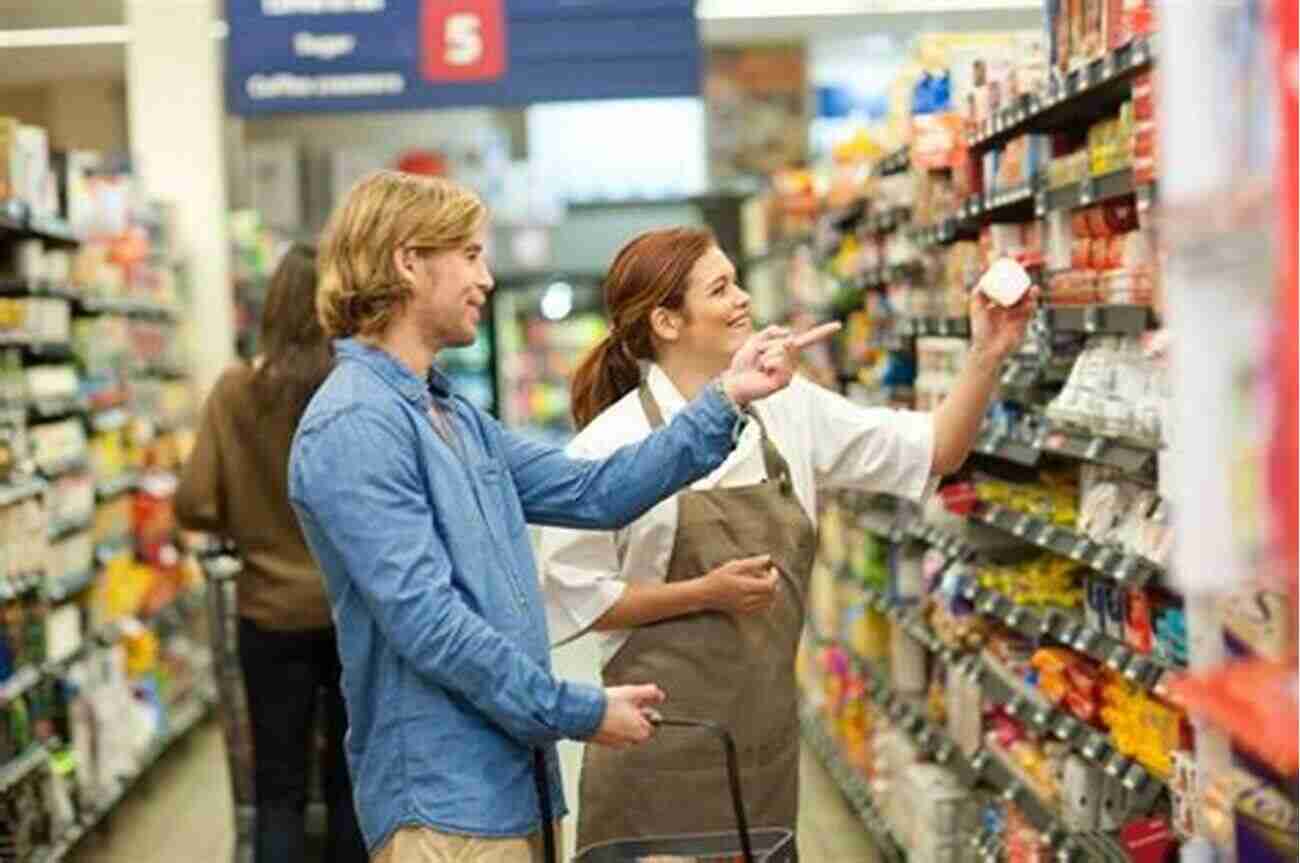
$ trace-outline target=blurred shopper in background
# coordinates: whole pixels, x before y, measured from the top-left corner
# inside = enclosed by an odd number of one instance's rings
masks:
[[[367,859],[355,813],[343,745],[347,722],[340,684],[340,665],[324,584],[287,498],[289,446],[304,408],[333,365],[331,346],[315,315],[316,279],[315,250],[296,244],[283,257],[270,282],[260,330],[261,353],[250,363],[235,364],[222,375],[206,401],[194,450],[186,466],[175,501],[177,515],[184,527],[214,533],[234,542],[245,566],[238,585],[239,653],[246,687],[254,749],[257,863],[300,863],[306,855],[305,812],[309,789],[309,757],[315,751],[316,706],[324,706],[327,741],[320,770],[329,819],[325,863],[356,863]]]

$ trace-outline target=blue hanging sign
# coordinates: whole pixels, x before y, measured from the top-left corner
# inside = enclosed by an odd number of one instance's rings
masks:
[[[698,95],[700,88],[700,47],[693,0],[227,0],[227,106],[237,115],[415,109],[460,106],[520,106],[538,102]]]

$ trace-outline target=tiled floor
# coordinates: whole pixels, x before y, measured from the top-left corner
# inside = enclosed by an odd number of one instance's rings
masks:
[[[233,853],[233,825],[226,764],[219,724],[208,722],[179,744],[128,797],[102,830],[86,838],[69,860],[73,863],[230,863]],[[860,824],[817,758],[806,749],[801,767],[802,803],[799,830],[801,863],[874,863],[876,855]],[[594,679],[593,659],[582,646],[575,646],[556,652],[556,665],[562,677]],[[581,747],[567,744],[562,749],[567,788],[573,801]],[[572,848],[574,817],[566,819],[566,847]]]
[[[101,831],[87,837],[70,858],[72,863],[230,863],[233,851],[232,818],[220,729],[213,721],[197,729],[156,767],[154,772],[135,789]],[[801,863],[875,863],[875,852],[832,781],[813,755],[806,750],[802,767],[802,810],[799,828]]]

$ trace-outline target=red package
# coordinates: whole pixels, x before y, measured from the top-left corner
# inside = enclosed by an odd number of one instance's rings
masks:
[[[979,499],[975,486],[969,482],[950,484],[939,490],[939,494],[946,509],[958,515],[967,516],[972,513]]]
[[[1130,590],[1125,625],[1125,640],[1132,648],[1144,654],[1148,654],[1152,651],[1154,637],[1152,625],[1151,604],[1150,599],[1145,590]]]
[[[1082,238],[1087,238],[1091,236],[1091,230],[1088,221],[1086,210],[1080,209],[1074,211],[1071,215],[1071,228],[1072,234],[1076,241]]]
[[[1092,240],[1086,237],[1080,238],[1076,238],[1072,244],[1071,266],[1075,269],[1086,269],[1090,267],[1091,244]]]
[[[1112,51],[1128,43],[1132,37],[1132,32],[1128,29],[1126,17],[1124,13],[1124,0],[1105,0],[1105,17],[1106,39],[1107,48]]]
[[[1165,863],[1178,858],[1178,839],[1166,821],[1160,818],[1147,818],[1133,821],[1123,827],[1120,834],[1121,841],[1130,860],[1134,863]]]
[[[1065,704],[1070,713],[1083,722],[1092,723],[1096,721],[1099,711],[1099,699],[1072,689],[1066,695]]]
[[[1109,235],[1125,234],[1138,228],[1138,217],[1135,202],[1125,201],[1116,202],[1109,202],[1102,207],[1105,222]]]
[[[1147,120],[1155,117],[1155,95],[1153,75],[1148,71],[1135,76],[1132,80],[1132,96],[1134,115],[1135,120]]]
[[[1104,269],[1114,270],[1123,266],[1127,235],[1118,235],[1110,238],[1107,247],[1106,259]]]
[[[1096,270],[1102,270],[1106,268],[1106,262],[1108,258],[1111,239],[1100,237],[1090,241],[1089,269]]]
[[[1146,35],[1156,32],[1157,28],[1154,5],[1154,0],[1133,0],[1126,4],[1124,15],[1125,21],[1124,25],[1134,36],[1141,35]]]
[[[1070,689],[1088,697],[1094,697],[1098,695],[1101,682],[1101,674],[1094,664],[1080,657],[1076,657],[1067,663],[1064,670]]]
[[[1097,205],[1089,208],[1085,211],[1089,230],[1089,236],[1096,238],[1104,238],[1109,237],[1111,232],[1107,229],[1104,207]]]

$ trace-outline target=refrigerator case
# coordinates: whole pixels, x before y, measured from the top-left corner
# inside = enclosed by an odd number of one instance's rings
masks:
[[[445,349],[439,353],[436,361],[439,367],[450,380],[453,390],[484,411],[495,416],[500,416],[498,409],[494,348],[494,327],[493,314],[489,303],[489,310],[485,319],[481,322],[476,340],[473,344],[465,347]]]
[[[580,361],[608,332],[598,274],[501,279],[493,295],[500,418],[507,426],[547,442],[565,445],[574,434],[570,413],[569,384]]]

